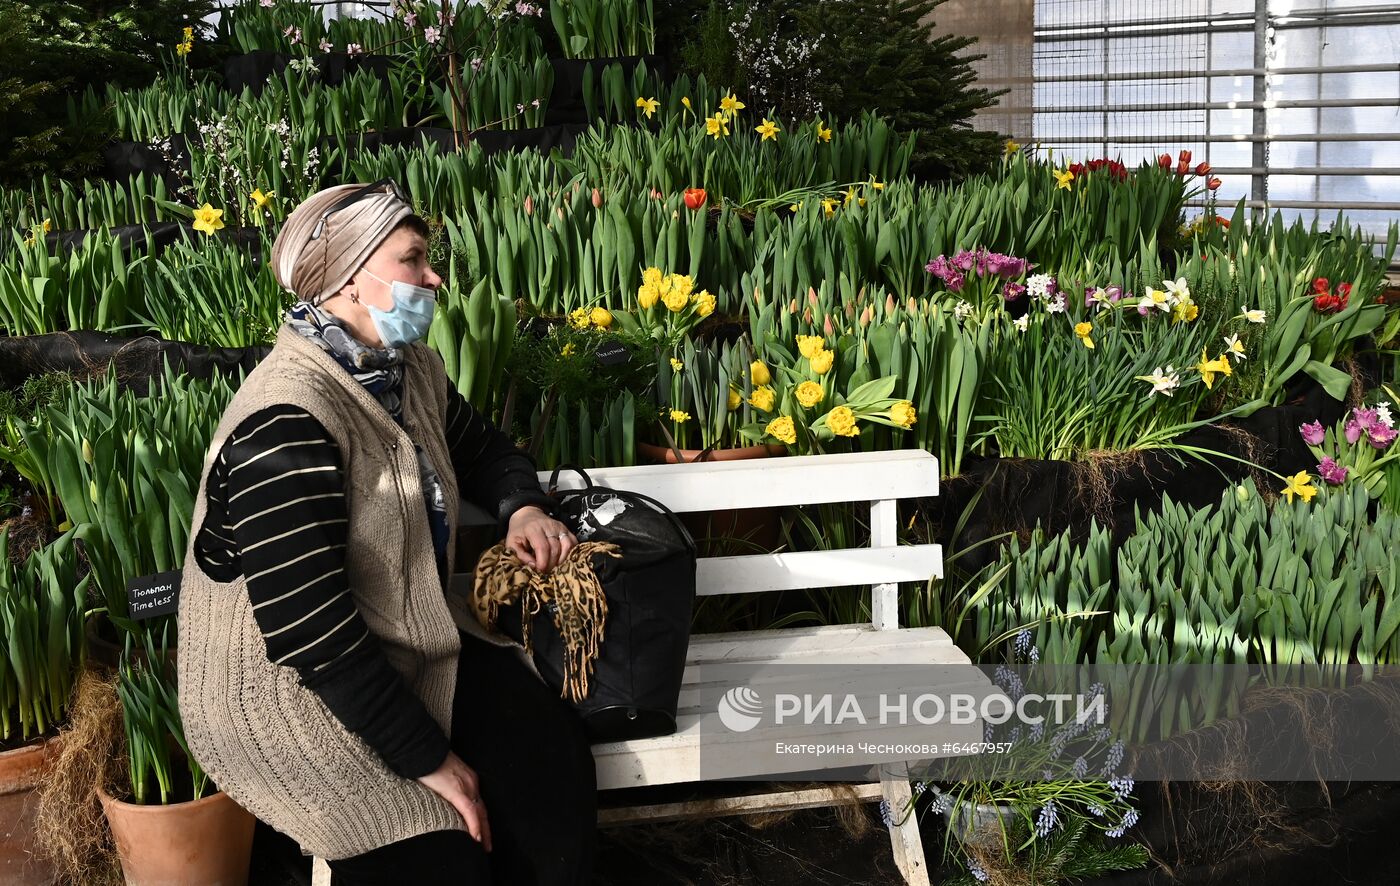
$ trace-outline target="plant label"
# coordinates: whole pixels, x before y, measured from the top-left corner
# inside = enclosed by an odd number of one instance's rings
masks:
[[[135,620],[143,620],[165,615],[173,614],[177,611],[181,573],[180,569],[134,579],[128,582],[127,591],[130,617]]]
[[[626,362],[630,359],[630,352],[621,342],[613,341],[600,345],[596,352],[598,362],[603,365],[614,365]]]

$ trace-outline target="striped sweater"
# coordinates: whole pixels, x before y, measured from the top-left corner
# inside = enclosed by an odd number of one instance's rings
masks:
[[[412,779],[435,770],[448,753],[448,738],[385,658],[355,607],[344,567],[348,503],[338,448],[320,422],[299,407],[283,404],[262,408],[241,422],[216,457],[207,485],[207,519],[194,547],[201,566],[215,580],[226,581],[244,574],[255,618],[272,662],[295,669],[300,679],[348,729],[361,737],[397,775]],[[550,510],[552,500],[539,489],[534,462],[454,390],[448,403],[446,437],[462,496],[497,515],[503,529],[516,509],[531,504]]]

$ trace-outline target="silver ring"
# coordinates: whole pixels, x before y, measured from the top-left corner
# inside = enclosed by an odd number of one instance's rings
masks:
[[[560,539],[567,537],[568,533],[562,533],[554,536],[552,537],[558,538],[562,538]]]

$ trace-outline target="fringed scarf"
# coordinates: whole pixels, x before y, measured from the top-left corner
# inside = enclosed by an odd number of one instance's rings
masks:
[[[621,558],[620,547],[610,542],[581,542],[573,547],[566,558],[547,573],[542,574],[525,564],[502,542],[487,550],[477,562],[472,599],[476,617],[485,629],[494,633],[501,608],[520,603],[522,638],[527,653],[532,654],[531,623],[535,615],[552,602],[553,622],[563,640],[565,648],[565,681],[561,696],[578,702],[589,694],[588,681],[603,638],[607,612],[606,596],[592,567],[592,557],[598,554]]]

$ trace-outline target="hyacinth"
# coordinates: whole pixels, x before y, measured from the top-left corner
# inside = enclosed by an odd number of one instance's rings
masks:
[[[1046,837],[1058,824],[1059,820],[1056,802],[1052,798],[1041,807],[1035,825],[1035,832],[1038,837]]]
[[[1140,817],[1139,812],[1135,809],[1129,809],[1125,814],[1120,824],[1111,829],[1105,831],[1106,836],[1113,838],[1121,838],[1126,832],[1126,831],[1137,823]]]

